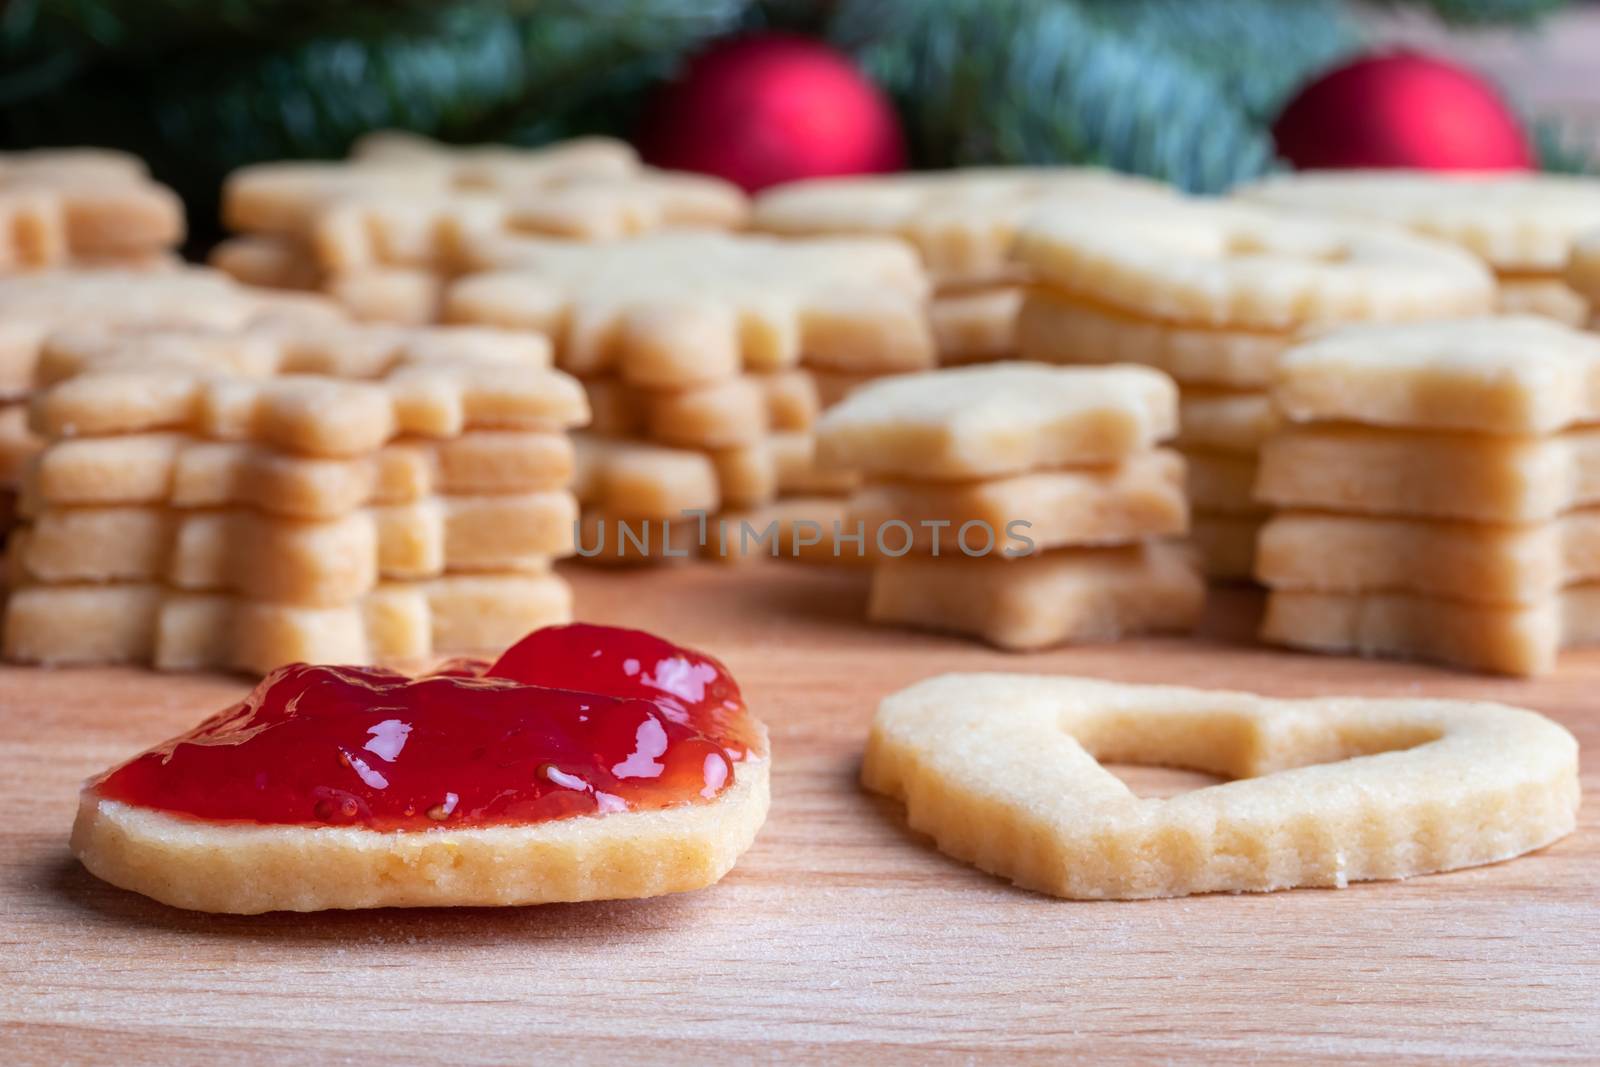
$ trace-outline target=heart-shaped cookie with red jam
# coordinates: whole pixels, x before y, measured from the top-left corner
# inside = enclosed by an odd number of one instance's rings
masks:
[[[1034,890],[1075,899],[1130,899],[1348,884],[1359,880],[1399,878],[1501,861],[1549,844],[1573,830],[1579,800],[1577,743],[1564,728],[1533,712],[1498,704],[1424,699],[1352,699],[1274,700],[1243,693],[1118,684],[1082,678],[970,673],[932,678],[884,699],[875,716],[861,776],[867,788],[904,800],[910,825],[931,835],[941,851]],[[1235,780],[1166,799],[1140,799],[1100,761],[1183,766]]]
[[[250,913],[392,906],[508,905],[650,896],[699,888],[717,882],[751,843],[768,810],[769,764],[765,728],[748,713],[736,683],[717,660],[639,631],[573,624],[535,631],[492,663],[457,661],[417,678],[378,668],[295,664],[272,672],[240,703],[88,782],[83,793],[71,845],[88,870],[107,881],[175,906],[210,912]]]

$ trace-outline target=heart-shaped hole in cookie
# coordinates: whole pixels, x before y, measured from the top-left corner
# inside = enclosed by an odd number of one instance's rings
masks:
[[[1135,795],[1143,799],[1166,799],[1196,790],[1222,784],[1229,779],[1185,768],[1133,763],[1107,763],[1102,760],[1102,767],[1120,781]]]
[[[1140,799],[1165,799],[1287,767],[1263,768],[1258,735],[1247,722],[1236,722],[1208,737],[1195,737],[1189,723],[1172,723],[1165,731],[1157,718],[1132,722],[1126,716],[1079,720],[1073,737],[1108,772]],[[1302,751],[1308,762],[1295,766],[1306,766],[1409,748],[1435,739],[1438,734],[1428,731],[1417,733],[1381,731],[1354,731],[1325,738],[1325,749]]]
[[[933,835],[943,851],[1031,888],[1074,898],[1131,898],[1347,884],[1495,862],[1546,844],[1571,830],[1577,801],[1576,744],[1565,730],[1535,713],[1499,705],[1429,700],[1274,700],[1238,693],[1121,685],[1084,679],[1000,674],[942,676],[885,699],[878,711],[862,772],[867,787],[905,800],[909,824]],[[1164,799],[1140,798],[1099,761],[1189,767],[1231,780]]]
[[[1302,724],[1292,731],[1271,728],[1271,721],[1247,706],[1234,710],[1220,704],[1201,716],[1180,707],[1090,705],[1062,708],[1062,729],[1099,764],[1172,769],[1208,775],[1223,782],[1255,778],[1272,773],[1409,749],[1439,739],[1442,730],[1428,723],[1334,717]]]
[[[1164,799],[1270,772],[1262,767],[1258,735],[1248,722],[1234,722],[1210,737],[1196,737],[1190,723],[1171,723],[1165,730],[1158,718],[1131,722],[1127,716],[1079,720],[1073,737],[1110,774],[1141,799]],[[1305,766],[1408,748],[1436,739],[1437,733],[1424,731],[1417,733],[1381,731],[1354,731],[1326,738],[1327,748],[1300,752],[1309,758]]]

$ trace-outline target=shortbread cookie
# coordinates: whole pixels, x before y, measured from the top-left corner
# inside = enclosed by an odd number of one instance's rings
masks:
[[[1363,320],[1402,320],[1470,315],[1487,311],[1494,297],[1493,278],[1480,261],[1462,249],[1380,225],[1310,218],[1240,203],[1177,199],[1132,205],[1109,203],[1094,211],[1044,210],[1029,219],[1016,246],[1016,257],[1045,284],[1084,298],[1163,321],[1256,330],[1293,330],[1307,325]]]
[[[1163,371],[1181,383],[1259,390],[1270,383],[1280,357],[1295,339],[1288,331],[1255,331],[1233,328],[1182,325],[1160,322],[1100,304],[1035,287],[1027,292],[1017,320],[1017,350],[1022,359],[1064,364],[1142,363]]]
[[[644,402],[645,391],[630,386],[616,378],[592,378],[584,382],[592,417],[585,428],[595,434],[614,437],[626,437],[643,436],[646,425]]]
[[[26,470],[42,447],[42,442],[28,430],[27,408],[25,403],[14,402],[7,404],[0,403],[0,487],[16,490],[23,482]]]
[[[1254,493],[1257,501],[1282,508],[1308,508],[1354,513],[1503,522],[1544,521],[1571,509],[1600,502],[1600,429],[1583,428],[1544,438],[1397,430],[1334,424],[1302,424],[1281,429],[1263,447]]]
[[[357,379],[384,377],[402,368],[440,364],[490,364],[503,369],[548,368],[554,361],[549,341],[540,335],[483,327],[445,326],[406,328],[345,322],[310,321],[273,312],[258,317],[243,328],[222,330],[193,327],[84,325],[57,328],[42,342],[36,380],[47,386],[92,371],[161,368],[263,377],[288,374],[306,374]]]
[[[575,433],[576,465],[572,491],[587,510],[616,518],[678,518],[690,512],[714,513],[720,505],[718,472],[714,463],[705,453],[614,439],[586,433]]]
[[[1600,222],[1595,227],[1587,230],[1574,241],[1563,275],[1564,280],[1573,290],[1593,303],[1600,303]]]
[[[599,179],[629,176],[641,167],[637,153],[623,140],[596,136],[575,138],[539,147],[491,144],[461,146],[445,144],[408,131],[382,130],[364,134],[350,147],[349,163],[359,167],[375,166],[436,172],[454,187],[473,189],[530,189]]]
[[[309,228],[308,243],[319,266],[338,273],[384,266],[407,266],[454,272],[474,263],[477,243],[501,234],[521,234],[587,241],[611,241],[663,229],[729,229],[741,226],[749,213],[746,198],[735,185],[706,175],[650,171],[624,176],[592,178],[533,191],[508,189],[345,199],[322,208]]]
[[[439,321],[441,316],[446,281],[434,272],[421,268],[384,267],[342,272],[332,275],[323,282],[322,289],[353,318],[362,322],[418,326]]]
[[[819,391],[813,374],[801,368],[750,376],[760,388],[765,399],[768,425],[774,432],[808,431],[813,428],[821,410]]]
[[[953,365],[1017,357],[1017,320],[1023,301],[1023,288],[1016,285],[937,294],[929,304],[928,315],[941,365]]]
[[[1196,511],[1190,515],[1189,542],[1199,553],[1201,570],[1209,580],[1216,582],[1236,582],[1249,581],[1255,578],[1257,545],[1263,519],[1253,516],[1218,515]]]
[[[1335,331],[1295,348],[1285,355],[1273,390],[1275,405],[1292,421],[1348,421],[1388,426],[1498,434],[1546,434],[1600,419],[1600,339],[1539,317],[1515,316],[1408,325],[1351,327]]]
[[[231,327],[247,320],[255,309],[254,294],[234,284],[223,274],[198,267],[180,271],[92,271],[58,270],[0,277],[0,308],[7,321],[43,321],[51,325],[71,323],[156,324]]]
[[[240,288],[248,295],[251,311],[243,325],[243,329],[271,326],[297,326],[302,329],[336,329],[349,323],[349,316],[341,306],[324,294],[282,290]]]
[[[779,464],[770,440],[763,439],[753,444],[706,451],[717,471],[718,493],[722,508],[750,509],[763,506],[775,500],[780,491]]]
[[[247,236],[225,240],[212,251],[209,264],[243,284],[294,292],[320,291],[351,318],[363,322],[419,326],[437,321],[445,280],[426,268],[383,266],[329,274],[314,264],[298,245],[283,238]]]
[[[896,377],[860,388],[827,412],[818,425],[818,461],[825,467],[860,471],[874,477],[937,480],[1003,476],[1051,467],[1113,463],[1175,434],[1177,427],[1177,392],[1170,378],[1148,368],[1132,366],[1069,368],[1030,363],[1002,363]]]
[[[1544,600],[1569,585],[1600,580],[1600,508],[1573,511],[1544,522],[1525,524],[1461,522],[1289,511],[1276,514],[1263,528],[1258,553],[1258,576],[1274,589],[1344,593],[1391,592],[1416,594],[1491,605],[1527,604]]]
[[[247,511],[231,513],[177,513],[158,508],[48,510],[19,532],[10,548],[13,571],[20,582],[50,585],[114,582],[156,583],[169,578],[176,589],[218,591],[312,607],[339,607],[371,591],[378,579],[378,531],[372,516],[358,513],[319,523],[265,520]]]
[[[10,591],[0,651],[7,661],[53,665],[124,663],[148,664],[162,670],[228,669],[260,674],[289,662],[373,662],[422,660],[434,655],[499,648],[531,628],[568,621],[571,615],[571,589],[555,574],[521,573],[451,575],[419,582],[382,583],[356,603],[332,607],[312,607],[253,600],[228,594],[184,592],[149,583],[26,585]]]
[[[182,242],[185,232],[183,206],[174,192],[142,175],[117,176],[75,168],[0,168],[0,270],[35,270],[62,267],[78,260],[134,258],[169,249]]]
[[[612,377],[584,381],[592,415],[586,429],[605,436],[645,438],[686,448],[723,449],[749,447],[766,438],[768,429],[806,429],[814,424],[819,407],[814,384],[805,372],[799,369],[769,374],[752,374],[682,389],[642,389]]]
[[[595,433],[611,436],[635,436],[678,447],[705,449],[726,449],[751,446],[765,439],[775,414],[789,422],[805,416],[793,406],[796,400],[804,403],[805,398],[778,394],[791,389],[789,384],[766,381],[773,376],[743,375],[719,381],[676,389],[642,389],[613,378],[595,379],[585,383],[593,415],[587,427]],[[810,390],[810,383],[801,378],[801,388]]]
[[[1572,288],[1558,275],[1503,275],[1498,280],[1496,310],[1502,314],[1521,315],[1538,315],[1575,328],[1582,328],[1588,325],[1592,313],[1591,302]]]
[[[127,581],[163,581],[179,589],[233,592],[252,597],[316,606],[337,605],[369,591],[379,578],[423,578],[454,571],[546,570],[550,559],[570,554],[578,511],[570,493],[559,491],[499,496],[444,496],[356,511],[322,522],[272,518],[247,509],[188,511],[143,507],[54,509],[34,517],[14,552],[24,580],[48,583]]]
[[[310,520],[333,518],[369,504],[403,504],[437,494],[531,493],[562,488],[574,477],[574,445],[561,433],[477,430],[442,440],[399,439],[375,453],[341,460],[301,456],[246,442],[213,442],[172,434],[136,434],[58,441],[42,452],[25,485],[33,514],[49,506],[168,504],[178,508],[250,507],[271,514]]]
[[[642,169],[632,151],[621,143],[588,139],[533,150],[490,145],[466,149],[364,153],[348,163],[267,163],[243,168],[230,176],[224,188],[223,218],[232,229],[296,243],[316,268],[336,277],[394,266],[451,272],[463,267],[462,250],[498,234],[535,234],[568,239],[609,240],[669,227],[733,228],[742,225],[748,214],[748,201],[736,187],[715,177]]]
[[[757,199],[754,224],[758,229],[795,236],[880,234],[898,237],[914,245],[932,275],[943,284],[958,282],[990,282],[1010,274],[1007,256],[1022,221],[1046,203],[1092,214],[1108,201],[1161,199],[1172,195],[1170,188],[1152,181],[1090,168],[973,168],[934,173],[819,179],[790,183],[764,193]]]
[[[1149,537],[1181,535],[1188,529],[1182,458],[1170,450],[1152,450],[1110,467],[1044,471],[966,483],[874,483],[860,490],[851,498],[847,520],[862,523],[870,541],[883,537],[898,545],[908,534],[913,551],[953,556],[1007,552],[1018,554],[1059,547],[1124,544]]]
[[[861,485],[861,477],[856,471],[824,469],[816,462],[816,440],[814,434],[802,432],[787,432],[770,434],[766,447],[774,458],[779,490],[784,496],[836,496],[849,493]]]
[[[268,377],[286,369],[284,355],[271,336],[254,335],[238,330],[193,329],[157,327],[153,329],[92,324],[57,328],[41,341],[34,381],[42,389],[86,373],[144,369],[258,377]],[[366,345],[355,355],[364,372],[369,356]]]
[[[391,624],[386,614],[413,592],[420,592],[428,610],[427,642],[430,655],[493,651],[505,648],[530,630],[572,621],[572,591],[559,575],[518,570],[504,573],[484,572],[446,575],[415,582],[381,583],[371,600],[391,599],[382,605],[382,616],[368,606],[367,615],[373,633]],[[384,637],[385,643],[420,643],[400,629],[400,635]],[[400,607],[400,621],[409,618],[409,607]]]
[[[385,267],[400,267],[454,273],[461,268],[460,242],[470,234],[475,240],[507,230],[506,199],[491,193],[446,191],[423,194],[406,192],[344,198],[322,205],[308,224],[304,240],[317,264],[332,272],[359,271]],[[556,195],[540,191],[532,196]]]
[[[190,264],[178,251],[170,249],[159,249],[138,252],[76,255],[64,266],[75,271],[90,272],[105,270],[152,273],[167,273],[180,272],[189,268]]]
[[[739,225],[748,211],[743,197],[729,184],[705,176],[664,173],[641,168],[634,153],[620,142],[585,139],[532,149],[486,146],[435,153],[360,153],[350,163],[280,162],[257,164],[234,171],[223,185],[223,217],[229,228],[247,233],[292,237],[311,245],[323,266],[346,267],[352,239],[376,258],[416,264],[427,260],[421,253],[447,219],[499,227],[508,208],[518,214],[516,229],[574,237],[613,237],[660,225]]]
[[[1268,509],[1253,496],[1259,466],[1253,456],[1184,450],[1183,456],[1186,473],[1186,489],[1189,500],[1194,509],[1216,515],[1253,516],[1262,514]]]
[[[1573,830],[1579,799],[1577,744],[1566,729],[1531,711],[1495,704],[1437,700],[1333,698],[1274,700],[1244,693],[1119,684],[1064,676],[970,674],[935,677],[888,697],[877,710],[861,773],[866,788],[903,800],[909,825],[932,836],[940,850],[1026,888],[1073,899],[1138,899],[1212,892],[1262,892],[1302,886],[1343,887],[1355,881],[1393,879],[1502,861],[1552,843]],[[1232,780],[1165,799],[1140,799],[1100,762],[1182,765]]]
[[[863,385],[892,375],[874,373],[831,370],[824,368],[806,368],[805,373],[811,378],[817,389],[820,408],[825,410],[834,406],[850,393]]]
[[[222,185],[222,223],[230,230],[249,234],[275,236],[304,241],[319,213],[329,205],[350,198],[378,198],[397,195],[425,196],[445,191],[449,185],[449,175],[433,168],[384,166],[356,167],[334,162],[278,161],[248,165],[231,172]]]
[[[76,271],[64,270],[0,276],[0,395],[15,396],[31,391],[41,343],[53,330],[65,324],[102,323],[107,325],[172,324],[234,328],[249,321],[261,308],[261,301],[219,273],[201,270],[168,271]]]
[[[1007,651],[1029,651],[1066,643],[1108,641],[1133,634],[1188,630],[1197,620],[1204,598],[1204,585],[1183,546],[1154,542],[1118,548],[1065,548],[1020,558],[907,555],[879,560],[874,569],[868,615],[874,621],[971,635]]]
[[[573,445],[568,434],[509,430],[472,430],[455,437],[436,440],[402,438],[381,452],[379,458],[385,477],[380,480],[380,488],[396,484],[390,468],[401,467],[409,483],[417,485],[416,496],[432,493],[461,495],[529,493],[566,487],[573,475],[575,461]],[[415,498],[409,493],[402,497],[392,492],[379,492],[377,503]]]
[[[312,259],[308,250],[297,241],[284,237],[244,235],[224,239],[213,247],[206,258],[209,265],[244,285],[287,290],[313,290],[321,287],[325,274]]]
[[[1179,403],[1179,428],[1174,444],[1184,451],[1216,452],[1245,456],[1254,456],[1276,427],[1279,419],[1270,396],[1265,392],[1224,390],[1199,386],[1186,386],[1181,389]]]
[[[170,431],[223,441],[250,440],[307,455],[349,457],[369,452],[403,434],[449,438],[473,427],[557,431],[584,423],[588,404],[578,381],[548,368],[461,364],[404,366],[378,381],[342,381],[319,376],[227,377],[160,368],[94,371],[61,382],[36,397],[31,412],[32,429],[47,438]]]
[[[926,283],[911,251],[894,241],[869,239],[786,242],[769,238],[698,233],[661,235],[596,245],[514,238],[485,242],[475,251],[474,266],[500,269],[457,281],[448,294],[446,313],[449,320],[537,330],[558,338],[558,365],[584,378],[613,373],[640,387],[674,388],[732,378],[742,370],[769,371],[793,366],[803,358],[812,365],[859,371],[887,372],[920,369],[934,363],[933,345],[923,313]]]
[[[148,168],[140,157],[114,149],[94,147],[51,147],[0,152],[0,179],[6,180],[27,177],[46,179],[66,176],[82,180],[94,179],[109,184],[133,182],[149,177]]]
[[[762,440],[769,430],[768,401],[764,387],[751,376],[740,376],[716,382],[679,389],[642,391],[638,400],[647,434],[653,440],[678,447],[721,449],[752,445]]]
[[[495,664],[455,664],[446,673],[417,678],[366,668],[291,666],[265,680],[246,702],[96,778],[85,788],[73,832],[73,852],[99,877],[173,906],[230,913],[392,906],[501,905],[644,896],[701,888],[718,880],[746,849],[766,816],[769,762],[764,729],[744,708],[736,684],[714,660],[632,631],[571,627],[532,635]],[[714,705],[625,672],[620,650],[650,649],[646,663],[683,663],[716,676]],[[634,773],[639,737],[650,745],[650,773]],[[271,782],[271,788],[234,790],[228,782]],[[398,731],[366,727],[386,713]],[[497,753],[491,767],[478,757],[487,746]]]
[[[1485,605],[1402,592],[1332,593],[1275,590],[1270,593],[1259,637],[1265,642],[1325,653],[1427,660],[1467,669],[1518,676],[1534,676],[1553,670],[1560,649],[1600,642],[1600,582],[1574,585],[1527,605]]]
[[[535,572],[546,568],[550,559],[571,555],[578,512],[572,493],[561,490],[517,495],[443,496],[404,505],[391,505],[376,509],[380,574],[388,578],[421,578],[446,573],[521,571]]]
[[[1502,272],[1555,272],[1562,269],[1573,241],[1584,231],[1600,226],[1600,183],[1592,178],[1552,174],[1342,170],[1302,172],[1276,176],[1236,191],[1236,195],[1260,203],[1303,212],[1332,213],[1396,223],[1418,233],[1462,245]]]

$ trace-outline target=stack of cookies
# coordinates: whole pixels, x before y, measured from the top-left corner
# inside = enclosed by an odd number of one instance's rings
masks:
[[[502,235],[474,242],[465,249],[468,265],[481,271],[453,284],[445,308],[450,321],[538,331],[554,338],[557,364],[584,381],[595,413],[590,433],[580,440],[580,492],[585,508],[582,558],[637,561],[677,556],[685,540],[700,541],[700,514],[758,515],[782,494],[816,493],[840,485],[838,476],[820,474],[813,467],[811,433],[819,404],[810,369],[869,376],[924,369],[935,359],[923,311],[927,283],[913,253],[900,242],[878,238],[789,240],[696,231],[588,244]],[[625,496],[614,489],[619,480],[636,487]],[[627,475],[608,474],[619,463]]]
[[[246,291],[215,272],[175,268],[169,269],[54,269],[0,276],[0,537],[8,529],[23,471],[43,443],[28,430],[27,408],[44,339],[60,326],[92,324],[107,328],[162,325],[225,328],[238,327],[258,319],[335,320],[332,310],[298,299],[288,301]]]
[[[892,378],[860,388],[825,415],[819,426],[819,451],[824,463],[861,471],[867,483],[852,500],[847,525],[860,530],[859,549],[874,559],[869,615],[873,620],[970,634],[1007,650],[1027,650],[1151,631],[1188,629],[1197,618],[1205,590],[1187,547],[1167,540],[1186,531],[1181,457],[1156,445],[1177,430],[1177,391],[1168,377],[1145,367],[1064,368],[1012,362]]]
[[[577,507],[567,489],[574,462],[566,431],[588,416],[581,386],[550,366],[549,345],[538,336],[480,329],[356,327],[277,319],[235,329],[88,327],[58,331],[45,341],[31,423],[47,444],[29,470],[21,507],[27,521],[9,545],[11,585],[2,635],[5,659],[42,663],[138,662],[168,669],[221,667],[260,673],[290,661],[378,662],[502,647],[530,629],[569,618],[570,590],[550,570],[551,559],[570,553]]]
[[[172,252],[186,233],[181,202],[171,190],[151,180],[142,161],[123,153],[97,149],[48,149],[0,154],[0,540],[11,525],[21,469],[39,446],[26,427],[26,405],[38,341],[57,313],[148,316],[150,302],[169,310],[175,304],[161,295],[144,293],[142,279],[130,278],[124,287],[123,274],[174,266]],[[74,280],[92,270],[116,268],[117,274],[81,284]],[[165,294],[173,286],[159,281],[154,283]],[[102,296],[109,297],[112,307],[104,310]],[[93,297],[83,292],[85,284],[95,290]]]
[[[130,155],[103,149],[57,149],[0,153],[0,272],[48,269],[110,267],[137,269],[172,265],[172,253],[185,235],[182,203],[170,189],[151,180],[143,162]]]
[[[1600,429],[1600,339],[1540,317],[1522,316],[1427,324],[1344,328],[1286,354],[1273,394],[1285,422],[1264,447],[1257,495],[1279,509],[1262,531],[1257,574],[1271,590],[1262,635],[1268,641],[1319,651],[1422,658],[1480,670],[1526,675],[1549,670],[1560,648],[1600,640]]]
[[[245,167],[228,177],[223,196],[224,223],[242,235],[222,243],[213,253],[212,264],[250,285],[326,291],[361,319],[414,324],[434,321],[443,284],[460,269],[460,246],[489,233],[521,233],[575,240],[609,239],[671,226],[728,227],[743,223],[749,206],[738,188],[713,178],[651,170],[622,142],[599,138],[577,140],[536,149],[491,146],[452,148],[406,134],[378,133],[358,141],[349,160],[341,163],[276,162]]]
[[[1258,450],[1275,417],[1266,391],[1281,355],[1301,334],[1344,322],[1433,318],[1485,312],[1493,299],[1493,280],[1481,263],[1462,250],[1377,224],[1305,218],[1244,203],[1172,198],[1138,204],[1107,203],[1094,213],[1046,209],[1028,219],[1014,253],[1038,281],[1027,293],[1017,326],[1023,358],[1056,363],[1138,362],[1164,370],[1182,385],[1180,448],[1187,459],[1193,534],[1209,576],[1219,580],[1248,579],[1263,507],[1252,498]]]
[[[929,174],[819,179],[786,184],[763,194],[755,202],[754,227],[786,236],[877,235],[900,237],[918,251],[934,287],[928,315],[942,366],[1016,358],[1016,320],[1026,273],[1008,255],[1021,221],[1044,202],[1091,213],[1107,199],[1133,200],[1171,195],[1168,187],[1146,179],[1086,168],[963,169]],[[834,379],[830,397],[856,383]]]
[[[708,521],[722,507],[718,465],[711,453],[662,446],[592,431],[573,435],[576,455],[576,474],[572,488],[583,511],[574,551],[582,561],[605,565],[651,563],[696,557],[702,521]]]
[[[1591,329],[1600,326],[1600,287],[1600,229],[1594,229],[1580,236],[1574,243],[1565,268],[1563,279],[1569,287],[1587,302],[1591,312],[1591,318],[1587,324]]]
[[[1496,274],[1499,286],[1498,309],[1505,312],[1540,314],[1577,327],[1590,319],[1591,297],[1567,285],[1561,275],[1575,240],[1585,231],[1600,226],[1600,179],[1567,175],[1507,173],[1458,173],[1353,170],[1303,172],[1279,176],[1238,190],[1236,196],[1296,211],[1372,219],[1397,224],[1420,234],[1455,243],[1478,255]]]

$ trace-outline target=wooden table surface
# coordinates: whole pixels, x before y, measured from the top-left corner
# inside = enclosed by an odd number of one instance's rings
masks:
[[[775,753],[772,814],[753,849],[718,887],[671,898],[515,909],[417,910],[234,917],[182,913],[96,881],[71,859],[65,843],[80,779],[191,724],[243,690],[240,679],[113,670],[0,672],[0,1059],[7,1063],[327,1060],[356,1062],[713,1061],[721,1057],[929,1063],[998,1052],[1016,1060],[1091,1054],[1101,1062],[1159,1059],[1589,1061],[1600,1055],[1600,654],[1570,655],[1557,675],[1533,682],[1488,679],[1421,667],[1299,656],[1250,646],[1255,597],[1238,591],[1214,596],[1204,638],[1147,640],[1015,658],[952,639],[866,627],[860,575],[778,566],[575,574],[583,617],[645,627],[722,656],[771,730]],[[1015,669],[1255,690],[1280,695],[1435,695],[1497,699],[1537,708],[1569,726],[1584,747],[1585,808],[1578,833],[1537,854],[1490,868],[1347,889],[1125,903],[1070,903],[1027,893],[942,856],[906,827],[897,807],[856,787],[859,752],[877,700],[911,681],[952,669]],[[1155,796],[1205,781],[1180,771],[1128,771],[1134,788]]]

